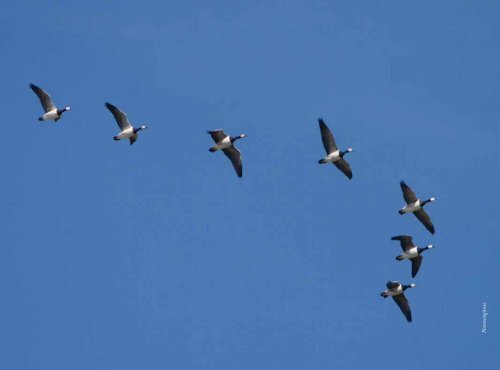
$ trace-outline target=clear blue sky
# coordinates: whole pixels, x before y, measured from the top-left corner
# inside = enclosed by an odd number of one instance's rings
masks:
[[[0,23],[2,142],[2,210],[0,214],[0,368],[9,370],[160,369],[365,369],[373,366],[388,369],[495,369],[499,362],[498,211],[491,204],[499,202],[500,112],[500,4],[496,1],[260,1],[185,1],[143,2],[94,0],[85,2],[1,1]],[[333,166],[316,163],[324,154],[316,118],[323,117],[343,149],[350,145],[356,150],[348,156],[355,177],[350,182]],[[397,215],[403,201],[398,183],[402,178],[422,197],[435,196],[438,200],[427,207],[437,229],[431,236],[414,217]],[[204,131],[221,127],[233,135],[248,134],[238,145],[244,156],[244,178],[239,180],[223,153],[210,154],[211,139]],[[436,249],[426,252],[420,274],[412,281],[409,262],[394,261],[401,248],[389,237],[409,233],[419,245],[434,244]],[[133,123],[149,125],[134,146],[112,140],[118,128],[103,104],[106,100],[124,109]],[[394,303],[379,296],[389,278],[418,285],[407,294],[415,322],[408,324]],[[73,107],[58,124],[37,122],[42,107],[27,84],[35,83],[49,91],[58,105]],[[481,334],[483,301],[488,307],[487,334]]]

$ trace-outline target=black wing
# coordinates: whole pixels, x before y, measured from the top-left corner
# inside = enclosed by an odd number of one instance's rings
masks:
[[[222,129],[218,129],[220,130],[208,131],[206,132],[209,134],[210,134],[215,143],[218,143],[228,136],[227,133],[226,135]]]
[[[39,99],[45,112],[48,112],[54,109],[55,109],[55,107],[49,94],[39,87],[33,84],[29,84],[30,88],[35,92]]]
[[[386,284],[387,289],[392,289],[397,288],[400,284],[399,282],[395,281],[388,281]]]
[[[347,161],[346,161],[342,158],[340,158],[340,159],[332,163],[341,171],[350,179],[352,179],[352,171]]]
[[[400,236],[395,236],[390,239],[392,240],[396,240],[400,241],[400,244],[404,252],[414,247],[415,246],[412,241],[412,237],[408,235],[398,235]]]
[[[404,181],[401,181],[400,183],[403,194],[403,196],[407,204],[413,203],[417,201],[418,199],[415,194],[411,189],[411,188],[406,185]]]
[[[106,102],[105,105],[111,112],[113,115],[121,131],[123,131],[128,128],[132,127],[127,118],[126,114],[118,108],[110,103]]]
[[[406,318],[408,322],[412,322],[412,318],[411,311],[409,304],[404,294],[398,294],[400,295],[392,296],[392,297],[403,313]]]
[[[410,259],[412,263],[412,276],[414,279],[419,270],[422,262],[423,258],[421,255],[417,255],[419,256]]]
[[[239,150],[232,145],[230,147],[223,149],[224,154],[230,159],[235,170],[237,174],[241,179],[242,175],[242,165],[241,154]]]
[[[326,152],[329,154],[338,150],[337,146],[336,145],[335,140],[331,132],[327,126],[324,122],[322,118],[319,118],[318,120],[321,133],[322,141]]]
[[[420,209],[420,210],[413,212],[414,214],[426,228],[431,234],[435,234],[435,229],[430,217],[425,211],[424,209]]]
[[[138,135],[137,133],[135,134],[129,138],[130,144],[131,145],[133,145],[136,141],[138,139]]]

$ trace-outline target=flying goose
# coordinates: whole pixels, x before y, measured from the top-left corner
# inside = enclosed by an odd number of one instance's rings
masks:
[[[406,259],[409,259],[412,264],[412,277],[414,278],[418,272],[422,262],[423,258],[420,253],[433,248],[432,244],[427,245],[426,247],[422,248],[417,247],[413,242],[412,237],[408,235],[399,235],[391,238],[391,240],[399,240],[403,251],[403,253],[395,258],[399,261]]]
[[[222,129],[211,131],[207,131],[208,135],[209,133],[216,144],[208,150],[213,153],[219,150],[222,150],[226,156],[230,159],[238,177],[242,178],[242,165],[241,154],[239,150],[234,146],[234,142],[239,139],[246,137],[245,133],[235,137],[227,135]]]
[[[332,163],[350,179],[352,179],[352,171],[347,161],[343,158],[345,154],[354,151],[351,147],[344,151],[340,151],[337,146],[334,138],[331,132],[321,117],[318,120],[321,133],[323,144],[327,154],[323,159],[319,160],[320,164],[328,163]]]
[[[112,138],[116,141],[128,138],[130,141],[130,145],[134,144],[138,137],[138,132],[147,128],[147,126],[143,125],[135,129],[128,120],[126,114],[118,108],[110,103],[106,102],[105,105],[112,113],[121,131],[119,134]]]
[[[40,121],[53,120],[56,122],[59,120],[64,112],[71,110],[70,106],[63,109],[57,109],[53,103],[50,95],[42,89],[34,84],[29,84],[30,87],[35,93],[38,97],[45,112],[42,116],[37,119]]]
[[[414,213],[414,214],[432,235],[435,233],[435,229],[429,216],[423,208],[426,203],[433,202],[437,199],[431,198],[423,201],[417,198],[415,194],[410,187],[406,185],[404,181],[401,181],[400,183],[404,198],[407,204],[405,205],[403,209],[399,210],[399,214],[402,215],[406,213]]]
[[[413,284],[407,285],[403,285],[396,281],[388,281],[386,285],[387,288],[388,289],[381,293],[382,298],[386,298],[390,295],[399,307],[406,318],[408,322],[412,322],[412,318],[411,311],[409,304],[404,294],[404,291],[409,288],[413,288],[417,285]]]

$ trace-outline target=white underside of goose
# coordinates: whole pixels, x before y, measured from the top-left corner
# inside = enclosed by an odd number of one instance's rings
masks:
[[[226,149],[227,148],[231,146],[232,146],[232,144],[228,135],[227,137],[226,137],[215,145],[213,148],[213,149],[218,150]]]
[[[53,120],[57,118],[58,118],[57,109],[54,109],[50,111],[41,116],[41,119],[45,121],[46,120]]]
[[[131,127],[121,131],[117,136],[116,134],[116,139],[120,140],[123,139],[129,138],[133,136],[134,135],[133,128]]]
[[[326,162],[330,162],[332,163],[337,161],[341,158],[340,155],[340,151],[338,150],[334,151],[336,152],[329,153],[325,158],[324,156],[324,161]]]
[[[398,286],[396,290],[389,290],[389,289],[384,292],[386,295],[387,296],[395,296],[403,293],[403,290],[401,285],[399,286]]]
[[[421,203],[419,199],[415,202],[410,204],[408,204],[400,211],[403,213],[409,213],[417,211],[421,209],[422,209]]]
[[[400,255],[400,258],[404,259],[408,259],[413,258],[418,256],[418,250],[416,246],[410,249],[411,250],[406,251]]]

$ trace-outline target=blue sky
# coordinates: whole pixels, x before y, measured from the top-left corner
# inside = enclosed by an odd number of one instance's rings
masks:
[[[3,1],[1,16],[3,142],[1,148],[3,205],[0,214],[0,326],[1,368],[10,369],[320,369],[335,368],[364,369],[375,364],[390,369],[450,368],[455,369],[493,369],[498,362],[498,228],[500,216],[491,203],[499,201],[500,80],[499,3],[495,1],[388,2],[372,1],[183,1],[153,2],[109,1],[63,2]],[[350,182],[333,166],[316,164],[324,154],[316,118],[324,117],[342,148],[355,148],[348,157],[355,177]],[[402,178],[423,198],[435,196],[438,202],[426,206],[437,229],[431,236],[413,216],[396,214],[403,202],[398,183]],[[248,137],[236,143],[243,153],[244,177],[239,180],[223,153],[210,154],[211,139],[204,131],[218,128]],[[409,233],[419,245],[433,244],[416,279],[411,279],[409,262],[394,261],[401,248],[389,237]],[[134,146],[111,140],[119,130],[104,104],[106,100],[124,109],[132,123],[149,125]],[[389,278],[418,286],[407,293],[415,321],[408,325],[394,303],[379,296]],[[46,88],[57,105],[73,107],[58,123],[36,121],[42,110],[28,83]],[[483,301],[488,306],[487,334],[481,334]]]

